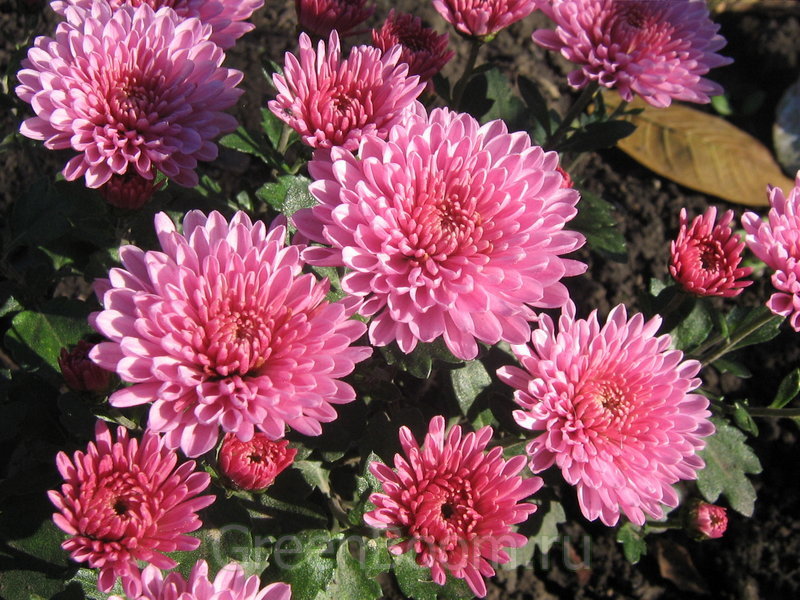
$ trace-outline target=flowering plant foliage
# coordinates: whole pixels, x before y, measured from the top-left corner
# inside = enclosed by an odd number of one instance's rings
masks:
[[[286,11],[257,0],[56,0],[50,20],[30,16],[9,76],[0,76],[0,99],[14,125],[0,145],[10,171],[24,165],[28,174],[5,205],[0,233],[0,363],[0,596],[150,600],[296,600],[503,597],[517,567],[542,579],[557,547],[575,568],[573,535],[619,541],[625,558],[648,561],[648,542],[667,529],[680,529],[669,542],[726,544],[754,512],[759,459],[749,444],[761,418],[799,417],[800,371],[763,373],[761,344],[776,341],[795,347],[800,324],[800,173],[793,189],[775,183],[744,213],[701,195],[660,219],[640,208],[680,190],[658,180],[633,199],[618,196],[592,175],[628,164],[597,153],[647,125],[626,102],[638,94],[659,111],[676,101],[705,102],[724,92],[713,69],[731,61],[717,53],[726,45],[702,0],[410,0],[382,15],[383,5],[358,0],[300,0],[286,39]],[[509,60],[506,34],[527,39],[518,52],[538,57],[555,50],[578,66],[565,79],[544,60],[534,82]],[[641,229],[661,236],[651,255],[636,247]],[[574,578],[595,578],[590,546]],[[564,111],[555,90],[582,89]]]

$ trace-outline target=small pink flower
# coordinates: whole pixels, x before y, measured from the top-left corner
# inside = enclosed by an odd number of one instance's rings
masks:
[[[137,210],[147,203],[153,195],[163,185],[157,184],[153,178],[145,178],[134,171],[129,171],[123,175],[114,175],[104,184],[99,189],[101,195],[110,205],[127,210]]]
[[[91,315],[92,325],[111,340],[97,345],[91,354],[93,360],[133,384],[112,394],[109,402],[118,408],[150,403],[149,428],[164,433],[167,447],[182,449],[187,456],[199,456],[215,446],[221,430],[235,433],[241,441],[250,441],[258,428],[274,440],[283,437],[287,425],[306,435],[320,435],[321,423],[333,421],[337,415],[333,405],[353,401],[356,392],[340,379],[371,354],[369,347],[350,347],[367,329],[363,323],[348,318],[356,309],[352,301],[326,302],[329,283],[304,273],[299,246],[285,246],[286,228],[281,224],[268,231],[263,222],[254,223],[240,211],[228,222],[221,214],[192,211],[185,216],[182,235],[164,212],[155,216],[156,230],[163,251],[145,251],[130,245],[119,249],[124,268],[110,270],[109,279],[95,284],[105,310]]]
[[[691,507],[688,514],[688,527],[690,532],[699,539],[712,539],[721,538],[727,529],[728,521],[726,509],[720,506],[700,501],[696,501]]]
[[[701,296],[714,296],[733,297],[739,295],[744,287],[751,285],[753,281],[741,280],[753,271],[750,267],[739,267],[742,251],[745,245],[740,236],[734,234],[731,225],[734,214],[732,210],[726,211],[719,223],[716,223],[717,209],[712,206],[701,216],[697,216],[689,227],[686,209],[680,209],[680,229],[677,239],[671,243],[671,263],[669,269],[672,276],[686,291]]]
[[[424,26],[421,19],[410,14],[396,13],[393,8],[380,30],[372,29],[373,44],[385,53],[397,44],[403,46],[400,61],[408,65],[409,75],[418,75],[421,82],[427,82],[442,69],[447,62],[454,56],[454,52],[448,49],[448,34],[439,35],[434,29]]]
[[[173,9],[181,19],[197,18],[205,25],[210,25],[212,29],[209,39],[223,49],[233,48],[237,39],[253,29],[254,25],[243,22],[251,17],[253,13],[264,5],[264,0],[104,0],[114,10],[124,5],[138,6],[146,3],[155,11],[165,6]],[[50,3],[54,11],[63,16],[71,5],[87,9],[91,9],[93,3],[100,0],[54,0]]]
[[[511,531],[511,525],[525,521],[536,509],[536,505],[520,502],[541,488],[542,481],[539,477],[525,478],[518,475],[525,465],[525,457],[516,456],[504,461],[500,447],[485,451],[494,431],[488,426],[462,437],[461,428],[455,425],[446,436],[444,417],[437,416],[432,419],[421,449],[408,427],[401,427],[399,434],[405,457],[395,454],[395,470],[379,462],[371,462],[369,470],[382,483],[383,493],[373,493],[369,499],[378,508],[363,515],[365,522],[371,526],[387,530],[388,538],[402,538],[389,549],[395,555],[414,549],[418,565],[430,568],[434,583],[444,585],[446,578],[445,569],[457,578],[465,579],[474,593],[482,598],[487,592],[484,578],[496,574],[489,562],[506,563],[510,558],[505,549],[523,546],[528,539]]]
[[[714,432],[706,397],[690,393],[702,383],[696,377],[701,364],[693,360],[683,361],[683,353],[670,348],[670,335],[655,336],[662,320],[658,316],[646,322],[640,313],[628,320],[624,305],[614,307],[602,328],[594,310],[587,320],[575,319],[575,307],[571,302],[563,309],[558,332],[550,316],[542,315],[528,345],[513,346],[513,350],[524,369],[509,366],[499,369],[498,377],[516,389],[514,399],[523,408],[513,414],[520,426],[541,432],[527,447],[532,472],[538,473],[556,463],[568,483],[576,487],[581,510],[590,521],[598,518],[609,527],[616,524],[622,511],[634,524],[643,525],[646,514],[657,519],[663,516],[662,504],[677,506],[679,498],[671,485],[680,480],[694,479],[704,463],[697,453],[706,445],[702,438]]]
[[[39,36],[17,76],[21,84],[16,89],[17,96],[31,104],[37,116],[25,120],[20,129],[22,135],[45,142],[47,149],[71,149],[78,152],[63,168],[65,179],[72,181],[84,175],[87,187],[98,188],[115,176],[136,173],[146,179],[153,179],[156,169],[182,186],[194,187],[198,180],[195,170],[198,160],[209,161],[218,156],[214,138],[237,127],[236,119],[222,111],[232,106],[243,91],[235,88],[242,78],[242,72],[222,67],[225,52],[209,39],[211,28],[192,18],[183,19],[167,6],[155,12],[146,3],[139,6],[123,5],[114,11],[106,2],[93,2],[90,9],[72,6],[65,9],[66,20],[58,25],[54,39]]]
[[[89,358],[89,353],[95,345],[84,340],[80,340],[70,351],[62,347],[58,362],[65,382],[69,388],[75,391],[104,392],[110,387],[112,372],[103,369],[92,362]]]
[[[717,32],[719,27],[710,20],[706,0],[537,0],[537,5],[556,25],[556,30],[537,30],[533,35],[534,41],[545,48],[560,52],[564,57],[581,67],[568,75],[569,83],[576,88],[583,88],[592,80],[608,88],[616,88],[625,101],[631,101],[635,92],[656,107],[668,107],[673,99],[701,103],[710,102],[710,96],[721,94],[723,90],[718,84],[703,77],[712,68],[728,64],[733,60],[715,53],[727,43]]]
[[[243,568],[238,563],[232,562],[221,569],[212,582],[209,578],[209,568],[205,560],[198,560],[193,567],[188,580],[184,579],[179,572],[171,572],[164,576],[159,569],[151,565],[144,568],[140,576],[126,579],[123,583],[126,599],[119,596],[110,596],[108,600],[291,600],[291,587],[284,583],[273,583],[262,588],[258,575],[245,576]]]
[[[308,35],[301,33],[299,43],[299,58],[287,52],[283,75],[275,74],[272,78],[279,93],[276,99],[267,103],[270,110],[299,133],[304,143],[314,148],[328,148],[340,146],[348,150],[357,149],[360,138],[369,134],[386,137],[390,128],[400,120],[403,114],[425,87],[417,76],[408,76],[408,66],[400,61],[402,49],[397,47],[385,54],[375,47],[359,46],[352,49],[347,59],[342,60],[338,33],[332,31],[327,46],[320,40],[316,52]]]
[[[499,31],[528,16],[535,8],[536,0],[433,0],[433,5],[442,17],[460,32],[469,35],[485,38],[491,38]]]
[[[297,452],[295,448],[288,448],[288,440],[272,441],[264,433],[255,433],[252,439],[246,442],[241,442],[234,434],[228,433],[224,438],[219,453],[218,461],[222,474],[239,488],[251,491],[258,491],[266,489],[273,483],[277,475],[291,465]]]
[[[373,317],[369,330],[372,343],[381,347],[396,340],[402,352],[410,353],[419,341],[430,342],[442,336],[453,355],[469,360],[478,354],[477,339],[492,345],[500,340],[523,344],[530,336],[529,322],[537,319],[532,307],[561,307],[569,298],[561,279],[585,271],[585,264],[561,256],[584,245],[583,235],[565,230],[566,223],[576,215],[577,191],[560,187],[564,178],[556,171],[558,155],[532,145],[527,133],[509,133],[502,121],[496,120],[481,126],[472,116],[435,108],[429,116],[422,113],[393,128],[387,141],[369,135],[362,140],[358,157],[335,147],[326,158],[311,161],[308,169],[315,180],[309,189],[321,204],[296,212],[293,218],[301,234],[333,248],[309,247],[303,257],[313,264],[347,266],[350,272],[341,280],[344,291],[365,300],[360,314]]]
[[[349,34],[351,30],[372,16],[375,10],[374,5],[366,6],[367,0],[295,0],[295,6],[299,27],[304,31],[321,38],[327,38],[335,29],[342,38]]]
[[[85,453],[80,451],[74,453],[72,460],[62,451],[57,456],[58,469],[65,481],[60,491],[49,491],[49,497],[58,510],[53,516],[54,523],[71,537],[61,545],[75,561],[88,563],[90,567],[100,569],[98,588],[104,592],[110,590],[118,576],[125,578],[138,577],[137,561],[147,562],[159,568],[170,569],[178,563],[161,553],[195,550],[201,541],[185,534],[198,529],[202,524],[196,512],[214,502],[214,495],[197,496],[208,486],[210,479],[207,473],[194,471],[195,461],[184,462],[178,467],[176,453],[166,448],[162,438],[150,431],[146,431],[141,442],[129,437],[125,427],[118,427],[115,441],[105,423],[98,420],[96,427],[96,442],[90,442]]]
[[[573,188],[574,184],[569,174],[560,166],[556,167],[556,171],[561,175],[563,179],[561,185],[562,188]]]
[[[766,304],[774,314],[789,317],[789,323],[795,331],[800,331],[800,172],[797,173],[795,186],[787,198],[780,188],[770,186],[769,193],[770,209],[767,222],[762,221],[756,213],[749,212],[742,215],[742,224],[747,234],[746,242],[751,251],[773,271],[772,282],[777,292],[772,295]]]

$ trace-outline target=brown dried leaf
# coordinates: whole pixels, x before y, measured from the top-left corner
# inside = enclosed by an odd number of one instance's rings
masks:
[[[638,127],[633,134],[619,141],[617,146],[636,160],[653,171],[682,185],[732,202],[749,206],[768,206],[767,189],[768,184],[781,187],[787,195],[794,185],[793,181],[784,175],[767,148],[754,138],[723,119],[677,103],[665,109],[654,108],[637,96],[627,107],[642,109],[641,113],[628,117]],[[613,108],[620,104],[620,97],[613,92],[604,92],[604,100],[608,106]]]

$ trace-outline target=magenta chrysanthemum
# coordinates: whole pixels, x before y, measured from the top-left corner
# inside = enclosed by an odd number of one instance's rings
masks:
[[[307,34],[300,34],[298,58],[287,52],[283,74],[273,74],[273,81],[279,93],[276,99],[267,103],[271,111],[298,132],[305,143],[314,148],[328,148],[340,146],[350,150],[356,149],[361,138],[369,133],[386,138],[389,128],[400,120],[404,110],[408,108],[425,87],[417,76],[408,76],[408,65],[399,61],[402,49],[398,47],[385,54],[375,47],[359,46],[352,49],[347,59],[342,59],[338,33],[332,31],[327,46],[320,40],[316,52]]]
[[[701,103],[710,102],[710,96],[722,94],[722,87],[703,77],[710,69],[731,63],[731,59],[715,53],[727,44],[723,37],[717,34],[719,27],[710,20],[706,0],[537,0],[537,5],[556,25],[556,30],[537,30],[533,35],[534,41],[548,49],[561,52],[564,57],[581,66],[567,76],[572,87],[581,88],[593,81],[605,87],[617,89],[624,100],[631,101],[636,93],[655,107],[668,107],[673,99]]]
[[[159,569],[153,566],[146,566],[139,577],[130,578],[124,581],[125,598],[110,596],[108,600],[290,600],[291,590],[290,585],[280,582],[270,584],[263,588],[257,575],[245,576],[242,566],[232,561],[220,570],[212,581],[208,577],[209,568],[205,560],[199,560],[193,567],[188,580],[184,579],[178,572],[172,572],[164,576]]]
[[[58,510],[53,516],[56,525],[71,536],[62,546],[77,562],[88,562],[90,567],[101,569],[98,586],[101,591],[109,591],[118,576],[125,578],[138,576],[137,561],[144,561],[161,568],[173,568],[176,562],[161,553],[196,549],[201,541],[184,534],[197,530],[202,524],[196,512],[214,502],[214,495],[198,496],[209,484],[210,478],[206,472],[195,472],[195,461],[185,462],[178,467],[176,453],[166,448],[162,438],[148,430],[140,442],[129,437],[126,428],[118,427],[115,441],[104,421],[98,421],[96,427],[96,442],[89,443],[86,452],[76,451],[71,460],[63,451],[57,455],[57,466],[65,481],[60,491],[49,491],[49,497]]]
[[[742,216],[742,224],[746,232],[746,242],[751,251],[773,271],[772,282],[777,292],[772,295],[766,304],[773,313],[789,318],[789,323],[795,331],[800,331],[800,172],[797,173],[795,185],[787,198],[779,187],[769,187],[769,197],[770,209],[767,222],[762,221],[756,213],[748,212]]]
[[[646,514],[658,519],[663,516],[662,504],[675,507],[679,500],[671,485],[679,480],[694,479],[704,463],[697,453],[705,446],[702,438],[714,432],[706,397],[690,393],[701,384],[696,376],[701,364],[693,360],[684,361],[681,351],[669,349],[671,341],[669,335],[655,336],[662,320],[658,316],[646,322],[640,313],[628,320],[624,305],[613,308],[605,325],[599,326],[596,310],[585,320],[575,318],[575,306],[570,303],[563,309],[558,332],[549,316],[543,315],[531,339],[532,344],[512,347],[524,370],[508,366],[497,371],[501,379],[516,389],[515,400],[523,409],[513,413],[519,425],[542,433],[527,446],[533,472],[539,472],[556,463],[569,484],[576,486],[581,510],[590,521],[598,518],[609,527],[617,523],[621,510],[634,524],[643,525]]]
[[[437,416],[432,419],[421,449],[408,428],[402,426],[399,433],[405,457],[395,454],[395,470],[379,462],[371,462],[369,470],[382,483],[383,493],[373,493],[369,499],[378,508],[363,515],[366,523],[377,528],[386,529],[388,538],[402,538],[388,549],[395,555],[414,549],[418,565],[430,568],[433,581],[444,586],[447,571],[457,578],[465,579],[474,593],[481,597],[486,595],[485,578],[496,573],[489,562],[504,563],[510,559],[505,549],[520,547],[528,541],[525,537],[511,531],[511,525],[525,521],[536,509],[536,505],[520,502],[541,488],[542,482],[538,477],[524,478],[518,475],[527,461],[520,455],[504,461],[500,446],[485,452],[493,433],[490,426],[462,436],[461,427],[455,426],[445,435],[445,418]]]
[[[299,26],[302,30],[322,38],[328,37],[335,29],[341,37],[349,34],[352,29],[372,16],[375,10],[374,5],[366,6],[366,0],[295,0],[295,7]]]
[[[434,77],[454,55],[454,51],[448,50],[448,43],[449,39],[447,34],[439,34],[431,28],[424,26],[421,19],[410,14],[396,13],[393,8],[381,28],[372,30],[373,44],[385,53],[398,43],[402,46],[402,52],[400,60],[408,65],[410,75],[418,75],[421,81],[427,82]]]
[[[80,153],[65,165],[63,173],[68,181],[84,176],[87,187],[98,188],[115,176],[133,172],[152,180],[158,170],[181,186],[196,186],[198,179],[195,169],[198,160],[214,160],[218,149],[211,139],[236,127],[236,119],[222,111],[233,105],[242,92],[234,87],[242,80],[242,72],[221,67],[225,53],[209,39],[211,29],[196,19],[182,19],[170,7],[154,12],[149,5],[119,7],[115,12],[106,2],[94,2],[89,9],[67,7],[65,21],[58,25],[54,39],[39,36],[18,74],[17,96],[31,104],[37,116],[25,120],[19,131],[32,139],[43,140],[48,149],[72,149]]]
[[[582,263],[560,257],[584,244],[583,235],[563,230],[566,223],[576,215],[577,191],[560,187],[563,177],[557,172],[558,156],[533,145],[526,133],[509,133],[500,119],[481,126],[472,116],[435,108],[429,117],[420,114],[393,129],[387,142],[371,135],[363,139],[357,157],[342,149],[332,149],[329,159],[311,161],[309,171],[316,180],[309,188],[321,205],[295,213],[294,220],[302,234],[334,248],[311,247],[303,255],[311,263],[348,266],[351,271],[341,282],[345,292],[366,299],[360,314],[373,317],[369,334],[373,344],[382,346],[396,340],[404,353],[412,352],[418,341],[430,342],[441,336],[456,357],[473,359],[478,353],[477,339],[490,344],[498,342],[525,343],[536,315],[530,307],[559,307],[569,298],[561,277],[579,274],[586,268]]]
[[[717,209],[712,206],[702,215],[696,217],[689,226],[686,210],[682,209],[680,213],[680,229],[677,239],[671,242],[671,262],[669,270],[676,282],[689,292],[701,296],[712,296],[733,297],[739,295],[752,281],[740,279],[748,276],[753,270],[749,267],[739,267],[742,251],[745,245],[740,236],[733,233],[731,225],[734,215],[732,210],[726,211],[719,223],[716,223]]]
[[[512,24],[528,16],[535,8],[536,0],[433,0],[433,5],[442,17],[459,31],[465,34],[480,37],[490,37]]]
[[[303,274],[299,246],[284,247],[285,228],[282,224],[269,231],[261,221],[254,224],[240,211],[229,223],[218,213],[190,212],[185,216],[182,235],[164,213],[156,215],[156,231],[164,252],[144,251],[131,245],[120,248],[120,256],[125,269],[113,269],[97,291],[106,310],[92,315],[92,325],[113,341],[97,344],[90,358],[134,385],[116,392],[109,398],[112,405],[122,407],[152,402],[148,427],[165,434],[167,447],[180,448],[189,456],[198,456],[214,447],[221,428],[248,442],[257,428],[274,440],[283,437],[287,425],[307,435],[320,435],[322,423],[336,419],[334,405],[354,400],[354,389],[338,379],[352,372],[354,364],[370,356],[371,348],[349,346],[365,332],[365,324],[348,318],[355,309],[352,302],[327,302],[328,281],[319,282],[310,274]]]
[[[223,49],[233,48],[237,39],[253,29],[254,25],[244,22],[251,17],[253,13],[264,5],[264,0],[104,0],[114,10],[124,5],[138,6],[145,3],[156,10],[166,6],[173,9],[181,19],[197,18],[205,25],[210,25],[212,29],[209,39]],[[91,9],[92,4],[100,0],[55,0],[50,4],[55,12],[65,16],[68,6],[76,6],[86,9]]]

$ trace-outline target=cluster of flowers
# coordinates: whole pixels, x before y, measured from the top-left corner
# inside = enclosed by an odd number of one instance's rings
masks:
[[[192,459],[215,449],[224,433],[218,463],[228,479],[244,489],[263,489],[293,460],[295,451],[283,439],[288,428],[312,437],[337,416],[334,405],[354,401],[356,392],[343,380],[373,349],[355,344],[366,333],[375,347],[395,342],[404,353],[441,337],[454,356],[471,361],[483,344],[510,343],[522,367],[502,367],[497,375],[515,389],[517,423],[540,434],[527,445],[527,457],[502,458],[500,447],[488,450],[492,428],[466,434],[435,416],[422,447],[404,427],[394,470],[378,462],[369,467],[382,485],[365,520],[398,540],[391,552],[413,551],[439,584],[448,570],[483,597],[492,566],[526,540],[511,529],[536,509],[524,501],[541,486],[541,479],[519,475],[527,461],[535,473],[556,464],[577,493],[583,515],[613,526],[623,514],[637,525],[679,503],[671,484],[694,477],[703,464],[697,453],[713,430],[707,399],[698,393],[700,364],[671,348],[669,335],[657,335],[661,318],[645,319],[617,305],[602,325],[595,311],[581,320],[561,279],[583,273],[586,265],[563,256],[583,246],[584,236],[566,229],[580,198],[559,167],[557,155],[533,144],[526,133],[509,133],[502,120],[481,125],[472,116],[441,108],[427,111],[416,99],[451,55],[446,40],[411,16],[392,13],[369,46],[357,46],[343,59],[339,39],[372,13],[363,3],[298,2],[300,24],[322,40],[315,46],[305,32],[274,81],[279,93],[268,106],[315,151],[308,168],[317,205],[292,216],[298,233],[288,246],[286,223],[278,219],[268,227],[240,212],[228,220],[218,213],[188,212],[181,233],[164,213],[155,218],[160,252],[125,245],[119,252],[122,265],[95,286],[102,308],[90,321],[107,339],[87,353],[93,362],[131,384],[109,396],[115,408],[150,404],[148,428],[139,442],[120,427],[114,440],[103,422],[87,451],[57,457],[65,485],[51,493],[57,525],[71,536],[63,548],[100,571],[100,588],[107,591],[120,576],[130,598],[212,597],[227,588],[237,600],[287,599],[289,587],[278,583],[258,592],[258,582],[232,564],[210,581],[206,564],[198,562],[188,582],[158,570],[175,564],[161,553],[197,548],[198,511],[211,503],[209,477],[189,461],[178,465],[177,448]],[[133,175],[152,183],[158,170],[183,186],[197,183],[196,162],[215,158],[214,137],[236,126],[225,110],[239,97],[240,72],[222,67],[223,51],[251,26],[242,23],[262,2],[175,2],[173,8],[79,0],[55,3],[66,19],[53,38],[38,38],[20,75],[17,91],[38,113],[21,130],[51,148],[73,148],[80,153],[65,166],[65,176],[96,188]],[[593,81],[665,106],[673,98],[704,101],[717,87],[700,76],[727,60],[713,53],[723,45],[700,0],[677,2],[578,0],[435,0],[435,6],[459,31],[483,40],[539,7],[557,23],[556,31],[534,33],[535,40],[584,66],[569,79],[577,88]],[[742,292],[748,270],[739,267],[743,245],[730,228],[732,213],[716,225],[713,211],[689,224],[685,214],[673,251],[672,274],[693,294],[732,296]],[[747,243],[776,272],[771,308],[799,325],[798,182],[789,199],[773,189],[769,225],[746,215]],[[345,300],[326,301],[329,283],[303,271],[305,264],[343,267]],[[105,389],[110,383],[96,375],[72,378],[86,389]],[[561,308],[558,324],[537,309]],[[151,564],[139,573],[136,560]]]

